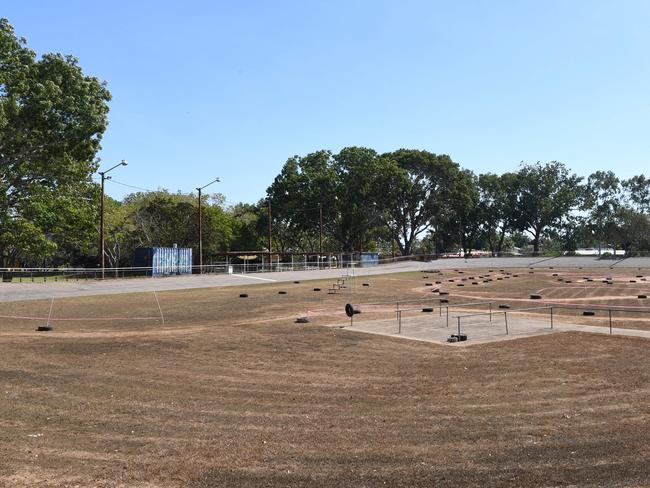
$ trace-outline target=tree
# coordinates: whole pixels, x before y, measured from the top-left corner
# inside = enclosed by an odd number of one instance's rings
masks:
[[[259,203],[256,205],[244,203],[239,203],[226,210],[226,212],[232,220],[232,240],[229,244],[229,250],[246,251],[252,251],[259,250],[264,244],[265,229],[263,224],[265,215],[262,210],[265,207]]]
[[[198,260],[199,239],[198,220],[198,203],[196,194],[169,193],[166,189],[154,192],[129,194],[121,203],[107,199],[106,212],[106,249],[111,265],[127,265],[132,262],[135,247],[169,247],[176,243],[179,247],[189,247],[195,250],[194,257]],[[202,195],[203,253],[205,263],[215,259],[219,253],[229,250],[234,238],[236,224],[234,216],[222,208],[223,199],[221,195]]]
[[[613,244],[616,238],[617,230],[617,214],[622,205],[620,181],[612,171],[597,171],[588,176],[585,195],[584,208],[589,211],[589,218],[587,222],[587,228],[591,230],[593,236],[596,240],[600,249],[601,242]]]
[[[492,173],[480,174],[477,181],[479,193],[479,202],[482,231],[492,255],[498,255],[503,251],[506,235],[514,226],[514,220],[513,210],[516,200],[516,175],[512,173],[506,173],[500,176]]]
[[[523,165],[517,173],[517,197],[515,211],[516,218],[515,223],[517,230],[528,232],[532,237],[533,251],[536,256],[539,252],[539,245],[542,232],[549,227],[555,227],[560,226],[564,218],[568,216],[569,212],[579,205],[584,193],[580,183],[582,178],[570,173],[564,164],[554,161],[543,165],[537,163],[533,165]]]
[[[640,174],[622,182],[622,184],[627,193],[628,198],[631,204],[633,205],[637,212],[648,214],[650,211],[650,179],[646,178],[643,174]]]
[[[335,188],[335,206],[337,213],[329,223],[332,234],[343,250],[349,252],[363,249],[368,242],[369,232],[372,228],[381,224],[382,211],[380,203],[382,196],[381,179],[377,178],[377,174],[384,174],[387,170],[388,161],[380,156],[372,149],[360,147],[346,147],[333,157],[336,177],[338,183]]]
[[[383,172],[377,174],[379,181],[378,203],[383,211],[383,220],[388,229],[393,240],[397,242],[402,255],[410,255],[418,236],[430,229],[434,220],[440,217],[446,204],[453,200],[450,191],[454,179],[458,177],[460,170],[448,155],[437,155],[426,151],[407,149],[401,149],[394,152],[384,154]]]
[[[56,54],[47,54],[37,60],[34,52],[27,48],[25,40],[17,38],[12,27],[6,19],[0,19],[0,255],[4,265],[19,260],[32,260],[53,255],[61,244],[63,234],[68,238],[74,235],[81,247],[94,238],[94,223],[96,219],[97,188],[90,179],[97,166],[96,156],[102,135],[107,125],[108,102],[110,95],[104,83],[95,78],[84,75],[75,58]]]
[[[617,217],[619,233],[619,237],[618,241],[625,251],[628,256],[635,251],[646,250],[650,249],[650,219],[647,215],[628,207],[621,207],[617,213]]]
[[[482,210],[479,204],[479,193],[476,175],[468,170],[464,170],[459,173],[451,184],[451,192],[452,198],[447,202],[449,210],[445,220],[446,224],[445,228],[448,233],[453,236],[458,236],[460,245],[464,256],[470,256],[475,246],[480,234],[481,224],[483,220]]]
[[[323,150],[302,157],[296,155],[287,161],[273,183],[267,190],[267,196],[272,204],[273,229],[274,239],[282,250],[314,251],[318,248],[320,229],[320,210],[322,206],[327,236],[334,233],[339,215],[337,196],[339,182],[331,152]]]
[[[295,156],[286,162],[281,172],[267,191],[267,197],[271,200],[274,232],[279,245],[291,250],[314,251],[318,242],[320,217],[319,213],[322,206],[325,235],[332,240],[328,247],[332,250],[354,251],[362,248],[369,243],[370,231],[381,223],[381,211],[379,203],[381,192],[378,175],[385,173],[389,163],[372,149],[357,147],[343,148],[337,155],[323,150],[303,157]]]

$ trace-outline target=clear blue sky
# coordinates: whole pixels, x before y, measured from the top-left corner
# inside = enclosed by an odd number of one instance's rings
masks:
[[[520,162],[559,160],[583,176],[597,169],[613,169],[621,178],[648,171],[650,91],[650,1],[628,1],[378,1],[158,1],[58,2],[26,0],[3,3],[1,12],[37,52],[60,52],[77,56],[85,72],[106,80],[112,95],[110,122],[100,155],[104,167],[127,158],[131,164],[114,172],[114,179],[141,187],[189,191],[219,175],[223,182],[210,187],[232,201],[254,202],[261,197],[288,157],[325,148],[336,151],[348,145],[369,146],[381,152],[406,147],[450,154],[455,161],[476,172],[515,170]],[[130,190],[112,183],[107,192],[118,199]]]

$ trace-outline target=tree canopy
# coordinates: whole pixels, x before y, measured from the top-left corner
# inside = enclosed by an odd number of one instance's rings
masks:
[[[12,27],[6,19],[0,19],[0,255],[4,264],[31,257],[35,259],[50,256],[64,245],[85,249],[94,230],[96,219],[97,186],[92,183],[91,176],[97,166],[96,154],[107,125],[108,103],[110,95],[104,83],[93,77],[84,74],[74,57],[48,53],[37,60],[35,53],[27,47],[25,39],[17,37]]]

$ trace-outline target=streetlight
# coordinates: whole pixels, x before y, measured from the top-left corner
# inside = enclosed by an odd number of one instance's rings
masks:
[[[103,280],[105,277],[105,254],[104,231],[104,206],[105,184],[105,180],[111,178],[105,176],[107,173],[120,166],[127,166],[128,162],[125,160],[121,160],[121,162],[112,167],[105,171],[99,173],[101,176],[101,189],[100,212],[100,252],[101,274]]]
[[[201,204],[202,190],[216,182],[220,182],[220,178],[216,178],[216,179],[207,184],[202,187],[197,187],[198,195],[198,211],[199,233],[199,264],[200,274],[204,273],[203,272],[203,264],[202,241],[202,209]]]

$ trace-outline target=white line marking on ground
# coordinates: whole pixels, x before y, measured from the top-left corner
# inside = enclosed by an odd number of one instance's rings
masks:
[[[240,274],[234,274],[231,276],[236,276],[251,279],[261,280],[263,281],[276,282],[277,280],[266,278],[256,277]]]

